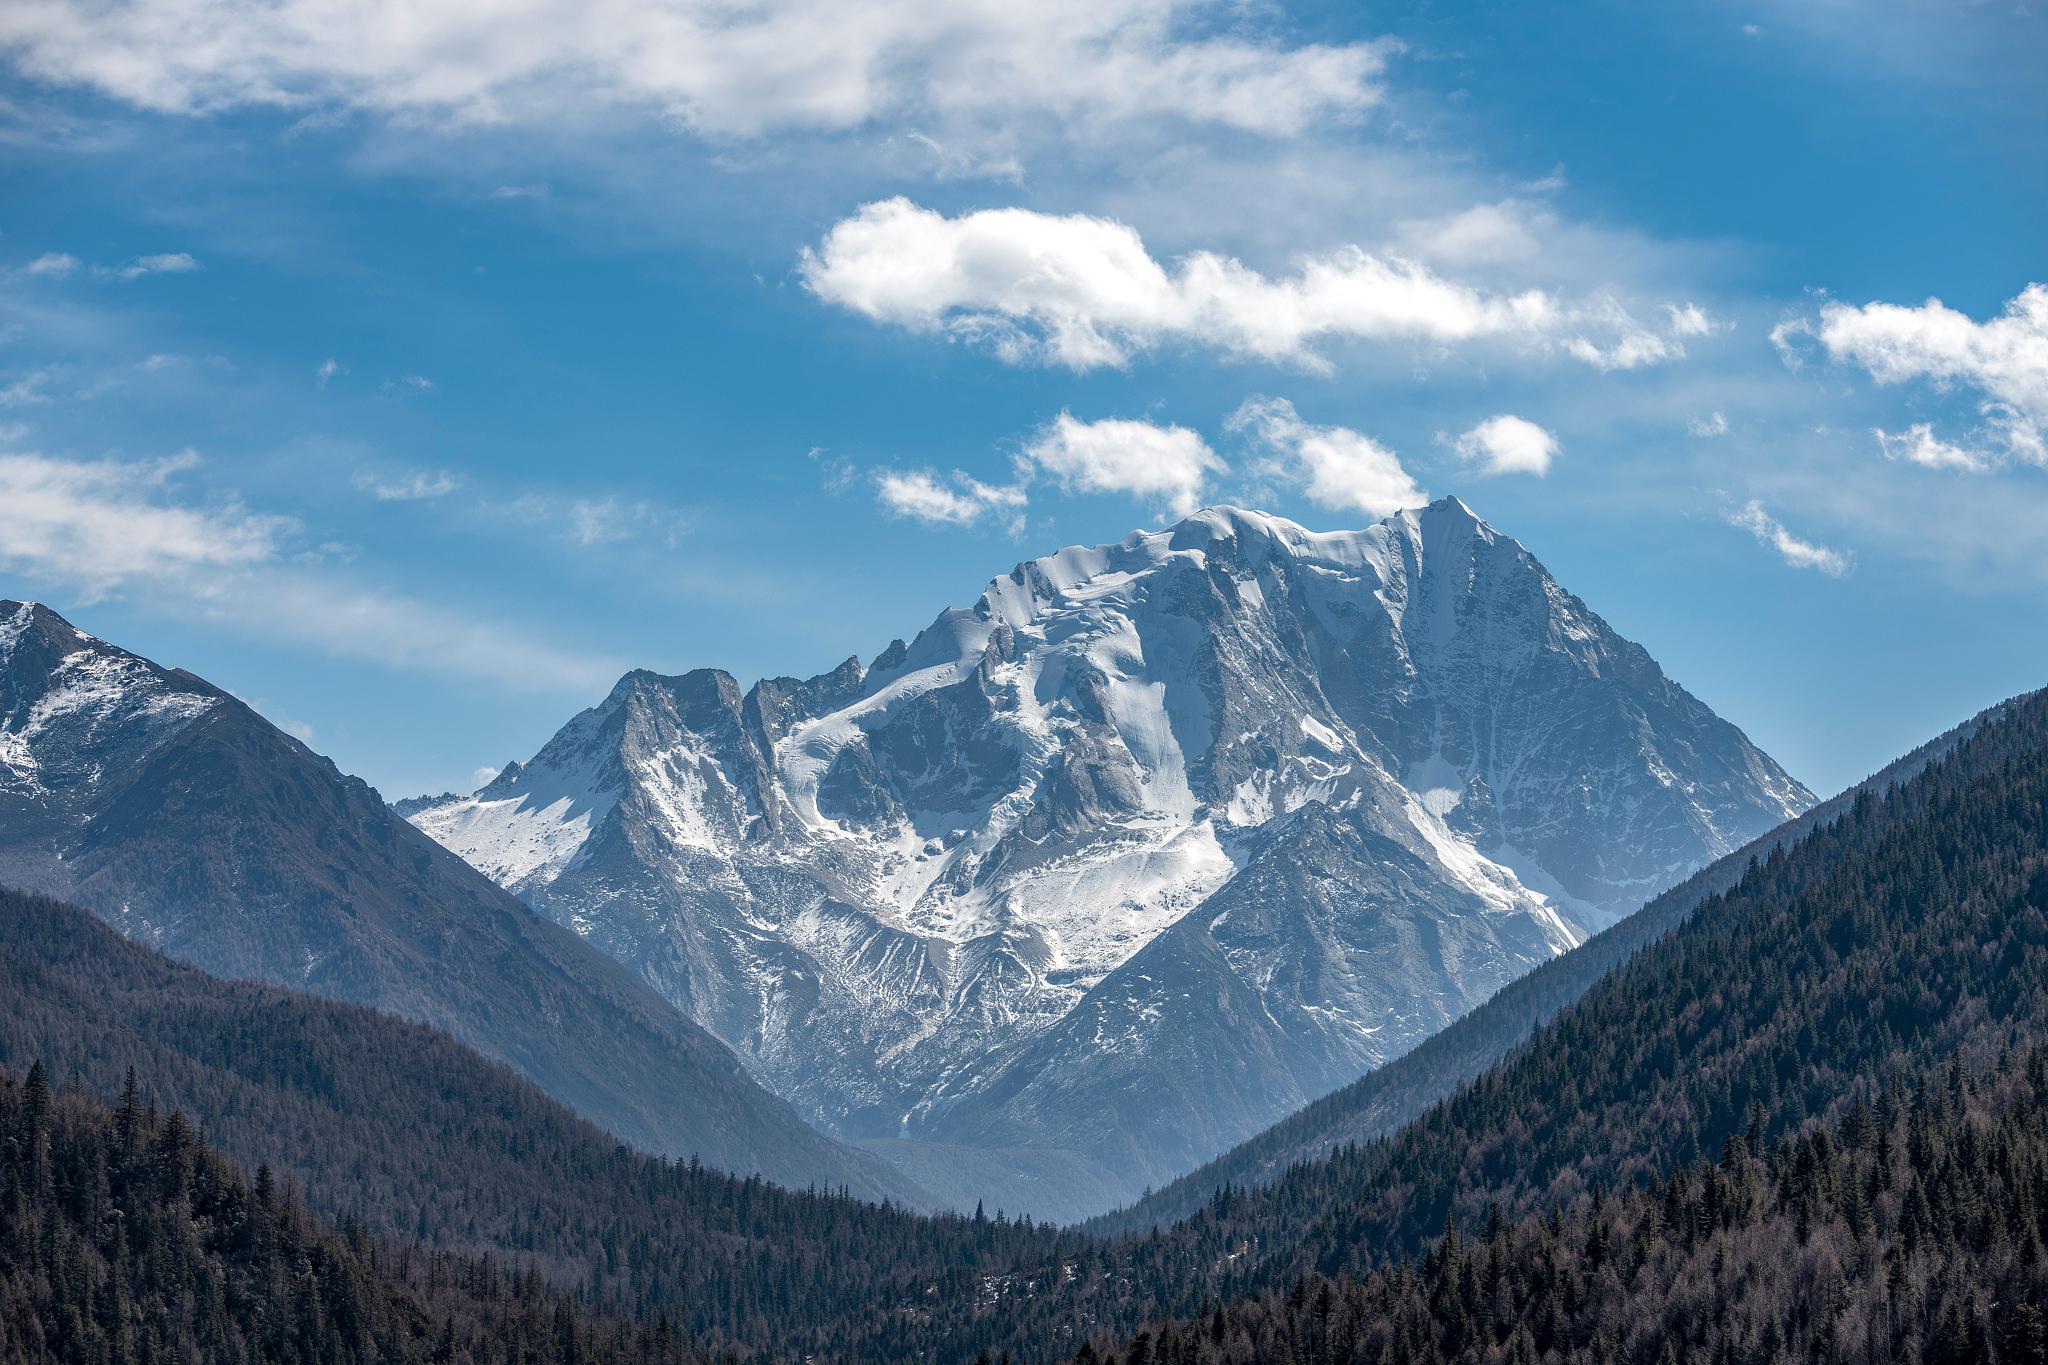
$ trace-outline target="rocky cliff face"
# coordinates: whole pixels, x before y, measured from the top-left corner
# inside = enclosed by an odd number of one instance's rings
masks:
[[[1811,805],[1811,794],[1557,584],[1527,551],[1450,498],[1357,532],[1320,534],[1260,513],[1212,508],[1166,530],[1028,561],[872,664],[741,688],[725,673],[632,674],[533,757],[472,796],[412,809],[420,828],[622,961],[738,1050],[755,1074],[831,1130],[858,1139],[916,1139],[968,1151],[1062,1155],[1098,1187],[1132,1190],[1170,1176],[1393,1056],[1686,873]]]

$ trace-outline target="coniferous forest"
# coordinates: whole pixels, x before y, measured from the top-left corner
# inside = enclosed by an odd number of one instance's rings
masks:
[[[654,1365],[698,1360],[666,1319],[632,1327],[594,1321],[545,1287],[536,1271],[514,1272],[499,1259],[404,1250],[392,1256],[353,1219],[336,1226],[314,1218],[266,1165],[249,1180],[204,1143],[183,1112],[161,1115],[145,1103],[131,1075],[115,1109],[70,1092],[53,1093],[43,1067],[34,1064],[25,1077],[0,1080],[0,1358],[34,1364],[145,1365],[152,1362],[432,1362],[436,1365],[602,1361]]]

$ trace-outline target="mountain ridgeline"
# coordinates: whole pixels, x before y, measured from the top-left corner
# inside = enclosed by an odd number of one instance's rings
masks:
[[[437,1027],[526,1075],[563,1102],[647,1151],[702,1158],[728,1171],[760,1171],[792,1185],[844,1185],[875,1197],[907,1189],[879,1160],[832,1143],[751,1080],[730,1051],[608,958],[527,907],[395,816],[376,794],[218,688],[90,637],[41,605],[0,602],[0,882],[57,893],[96,911],[128,934],[220,975],[261,980],[380,1008]]]
[[[1063,1217],[1098,1211],[1183,1172],[1403,1052],[1678,879],[1808,808],[1812,795],[1557,584],[1527,550],[1449,499],[1357,532],[1319,534],[1262,514],[1223,507],[1113,545],[1071,548],[1021,565],[911,640],[809,680],[771,679],[744,690],[725,673],[627,674],[608,698],[472,796],[403,803],[419,828],[621,961],[740,1053],[753,1073],[829,1132],[885,1150],[938,1192]]]

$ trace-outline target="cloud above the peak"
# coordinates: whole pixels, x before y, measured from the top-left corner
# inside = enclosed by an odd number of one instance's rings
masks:
[[[865,205],[800,254],[799,278],[816,297],[874,321],[982,345],[1007,363],[1056,365],[1077,371],[1124,365],[1140,352],[1171,344],[1208,348],[1227,355],[1329,371],[1319,346],[1342,341],[1403,342],[1438,350],[1487,341],[1527,350],[1561,352],[1602,370],[1628,369],[1678,358],[1694,313],[1674,311],[1662,332],[1643,325],[1612,297],[1571,304],[1534,288],[1505,294],[1449,278],[1418,261],[1353,246],[1302,256],[1287,275],[1270,276],[1216,251],[1194,251],[1169,264],[1154,258],[1136,229],[1110,218],[999,207],[950,217],[899,197]]]
[[[1484,475],[1529,474],[1539,477],[1546,475],[1561,447],[1555,435],[1535,423],[1511,414],[1499,414],[1480,423],[1447,443],[1458,458]]]
[[[1028,504],[1028,496],[1022,485],[998,486],[983,483],[957,470],[946,480],[927,468],[906,471],[884,470],[874,475],[877,501],[892,515],[934,525],[969,526],[993,511],[1005,511],[1015,516]]]
[[[1248,400],[1227,420],[1230,430],[1243,434],[1260,454],[1254,472],[1297,489],[1318,506],[1334,510],[1356,510],[1378,518],[1428,502],[1427,494],[1408,474],[1393,451],[1366,434],[1341,426],[1321,426],[1303,422],[1293,404],[1285,399],[1262,397]]]
[[[1937,468],[1983,470],[2014,460],[2048,465],[2048,285],[2032,282],[2006,304],[2001,314],[1981,322],[1932,298],[1916,308],[1876,301],[1856,308],[1833,300],[1822,305],[1817,316],[1792,319],[1774,330],[1771,338],[1788,364],[1797,368],[1810,346],[1817,346],[1834,363],[1862,368],[1881,387],[1921,382],[1941,391],[1960,386],[1976,393],[1980,425],[1971,432],[1968,447],[1936,436],[1930,423],[1915,424],[1896,434],[1879,427],[1875,434],[1886,456]]]
[[[1774,550],[1787,565],[1801,569],[1813,569],[1831,577],[1840,577],[1848,572],[1852,562],[1848,555],[1823,545],[1794,536],[1778,519],[1771,515],[1760,500],[1752,499],[1728,515],[1730,524],[1751,533],[1759,542]]]
[[[883,469],[870,474],[877,503],[888,515],[934,526],[971,527],[990,517],[1000,518],[1012,535],[1021,534],[1034,485],[1047,481],[1068,494],[1123,494],[1154,511],[1180,518],[1191,514],[1205,502],[1212,477],[1229,474],[1229,468],[1198,432],[1181,426],[1118,418],[1087,421],[1065,410],[1031,434],[1013,459],[1013,481],[1002,485],[985,482],[957,469],[943,475],[929,468]]]
[[[1202,506],[1209,477],[1229,472],[1227,466],[1198,432],[1180,426],[1114,418],[1088,422],[1063,411],[1027,445],[1021,458],[1027,469],[1050,476],[1066,490],[1088,493],[1121,493],[1157,506],[1175,517],[1187,516]]]
[[[1115,122],[1165,118],[1284,138],[1319,124],[1355,120],[1378,103],[1390,43],[1292,44],[1260,31],[1226,0],[1051,0],[1024,6],[996,0],[763,0],[740,6],[709,0],[486,0],[438,7],[393,0],[338,6],[323,0],[262,0],[225,7],[207,0],[24,0],[0,10],[0,50],[37,79],[79,85],[151,111],[189,115],[258,105],[315,111],[336,108],[487,124],[562,117],[608,108],[630,110],[705,135],[746,138],[787,130],[851,131],[887,120],[993,127],[1046,119],[1081,133]]]

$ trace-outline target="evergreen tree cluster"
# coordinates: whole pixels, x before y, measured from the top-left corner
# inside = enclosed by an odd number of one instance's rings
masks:
[[[1853,1102],[1834,1125],[1815,1123],[1767,1142],[1761,1104],[1744,1131],[1728,1135],[1719,1156],[1610,1196],[1595,1190],[1574,1213],[1506,1219],[1496,1204],[1468,1231],[1451,1223],[1424,1256],[1351,1279],[1308,1274],[1288,1287],[1187,1321],[1159,1323],[1116,1348],[1084,1344],[1076,1365],[1715,1365],[1725,1362],[1794,1365],[2045,1365],[2048,1347],[2048,1046],[2006,1056],[1985,1075],[1968,1076],[1960,1064]]]
[[[508,1275],[495,1260],[413,1251],[391,1254],[353,1222],[338,1232],[325,1229],[266,1166],[250,1182],[202,1140],[180,1111],[161,1117],[143,1102],[132,1074],[115,1110],[71,1091],[54,1093],[39,1063],[22,1080],[0,1075],[0,1359],[27,1365],[152,1365],[156,1362],[304,1365],[596,1365],[691,1365],[699,1359],[665,1320],[635,1328],[590,1320],[543,1286],[537,1274]]]

